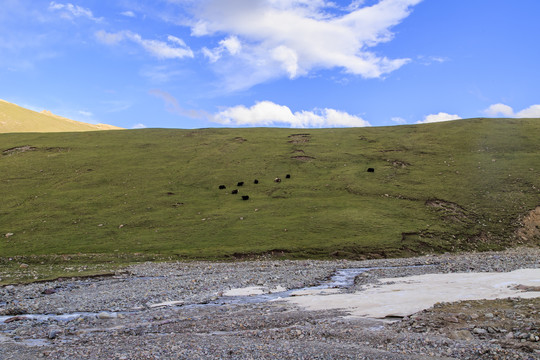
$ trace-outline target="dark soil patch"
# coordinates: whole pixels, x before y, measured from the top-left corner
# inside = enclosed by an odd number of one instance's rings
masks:
[[[375,143],[376,141],[377,140],[368,139],[367,137],[363,136],[359,136],[359,140],[363,141],[367,141],[369,143]]]
[[[247,253],[234,253],[230,256],[236,260],[256,260],[264,258],[281,258],[286,256],[291,251],[283,249],[275,249],[258,253],[249,252]]]
[[[70,148],[60,147],[49,147],[45,148],[45,151],[52,152],[63,152],[70,151]]]
[[[315,157],[308,156],[304,155],[300,156],[294,156],[290,158],[300,161],[310,161],[315,159]]]
[[[37,150],[37,148],[29,145],[24,145],[26,146],[22,146],[10,148],[2,151],[2,154],[5,155],[11,155],[17,153],[21,153],[29,151],[33,151]]]

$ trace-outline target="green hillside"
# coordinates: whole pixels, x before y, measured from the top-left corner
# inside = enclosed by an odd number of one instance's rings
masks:
[[[471,119],[442,123],[394,127],[308,130],[263,128],[182,130],[149,129],[114,132],[0,134],[0,234],[14,234],[0,239],[0,258],[44,259],[55,254],[73,254],[77,258],[90,258],[90,253],[125,260],[157,256],[183,259],[223,259],[265,254],[277,256],[326,258],[337,257],[354,258],[411,255],[428,252],[497,249],[522,243],[539,244],[538,238],[519,239],[514,236],[523,216],[540,205],[540,119]],[[244,187],[236,187],[238,181],[245,181]],[[239,195],[230,194],[232,189],[239,189]],[[243,201],[241,195],[249,195],[249,200]]]

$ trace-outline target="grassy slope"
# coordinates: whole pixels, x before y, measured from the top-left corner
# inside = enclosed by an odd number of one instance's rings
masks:
[[[27,132],[63,132],[86,131],[121,129],[110,125],[100,124],[94,125],[63,118],[50,113],[40,113],[23,108],[0,99],[0,133]]]
[[[540,119],[473,119],[463,121],[400,127],[310,130],[272,129],[223,129],[177,130],[151,129],[109,132],[38,134],[0,134],[0,151],[27,145],[35,147],[32,151],[4,152],[0,159],[0,234],[11,232],[13,236],[0,238],[0,257],[61,254],[100,253],[112,257],[150,257],[155,254],[185,258],[220,258],[285,249],[288,257],[324,257],[401,256],[430,251],[489,249],[515,244],[512,235],[521,216],[540,204]],[[238,181],[246,181],[239,194],[249,194],[251,200],[245,201],[230,193]],[[300,132],[310,133],[309,137],[289,137]],[[310,156],[313,160],[301,161],[294,156]],[[284,180],[280,183],[272,182],[277,175]],[[220,184],[227,184],[227,190],[217,190]],[[368,167],[375,167],[375,173],[365,172]],[[446,202],[428,202],[437,198]]]

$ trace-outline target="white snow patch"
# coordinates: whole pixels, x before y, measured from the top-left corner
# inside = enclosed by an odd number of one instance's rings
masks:
[[[345,309],[353,317],[383,318],[389,316],[407,316],[428,308],[439,302],[454,302],[466,300],[496,299],[514,297],[531,298],[540,297],[540,291],[533,291],[525,292],[515,289],[516,285],[540,286],[540,269],[522,269],[505,273],[466,273],[432,274],[395,278],[380,279],[382,284],[371,284],[363,287],[362,291],[350,294],[324,294],[302,291],[293,293],[291,297],[284,300],[310,310]]]

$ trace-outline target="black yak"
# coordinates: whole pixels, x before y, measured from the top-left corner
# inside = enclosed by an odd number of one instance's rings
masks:
[[[242,200],[249,200],[249,196],[247,195],[242,195]]]
[[[219,189],[226,189],[226,186],[224,185],[219,185]]]
[[[375,169],[373,168],[368,168],[367,171],[368,172],[374,173]]]

